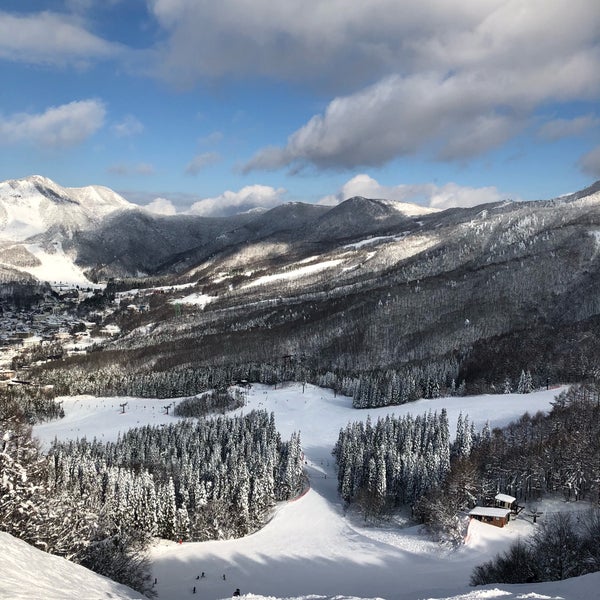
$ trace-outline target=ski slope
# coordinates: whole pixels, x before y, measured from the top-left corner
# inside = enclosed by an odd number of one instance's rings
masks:
[[[179,544],[172,541],[158,540],[151,553],[159,600],[177,600],[196,597],[208,600],[230,597],[237,587],[250,598],[384,598],[388,600],[510,598],[561,598],[572,600],[594,598],[600,582],[600,573],[570,581],[516,586],[487,586],[491,589],[469,588],[468,581],[473,567],[490,558],[520,536],[528,536],[534,526],[524,517],[519,517],[502,530],[476,522],[471,524],[465,545],[455,551],[428,540],[418,527],[403,527],[391,522],[374,528],[366,526],[358,514],[345,514],[337,495],[337,485],[331,451],[340,430],[349,420],[375,420],[388,414],[402,415],[447,409],[452,432],[459,414],[467,415],[479,430],[488,420],[492,427],[504,425],[525,412],[547,411],[559,389],[523,395],[516,394],[423,400],[405,405],[359,411],[351,408],[351,399],[314,386],[291,384],[276,388],[256,384],[247,392],[247,405],[236,413],[259,409],[273,410],[279,431],[285,439],[294,431],[300,431],[310,483],[310,490],[298,499],[278,506],[270,522],[260,531],[241,539]],[[119,432],[133,426],[168,422],[174,419],[163,409],[170,401],[129,398],[124,415],[120,406],[125,399],[82,397],[62,399],[66,415],[63,420],[38,426],[33,430],[46,447],[55,437],[62,439],[86,436],[104,440],[115,439]],[[587,504],[568,505],[555,499],[551,510],[586,508]],[[196,579],[204,571],[205,578]]]
[[[146,597],[126,586],[116,583],[85,568],[61,558],[45,553],[6,533],[0,531],[0,599],[5,600],[97,600],[101,599],[126,600],[142,599]]]

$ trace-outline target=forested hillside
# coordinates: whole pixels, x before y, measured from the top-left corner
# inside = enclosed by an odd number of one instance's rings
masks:
[[[351,423],[341,432],[334,453],[338,466],[338,490],[347,504],[358,504],[366,515],[379,515],[403,505],[411,507],[414,515],[434,530],[457,541],[463,540],[465,523],[458,517],[475,506],[492,506],[498,491],[514,496],[521,505],[537,501],[549,494],[563,494],[565,501],[588,500],[595,504],[600,500],[600,396],[596,386],[576,386],[558,395],[549,414],[525,414],[518,420],[503,428],[475,430],[467,415],[459,417],[453,444],[449,434],[446,413],[394,419],[389,417],[374,424]]]
[[[105,304],[114,306],[106,321],[118,323],[125,335],[103,346],[103,351],[50,366],[43,380],[57,384],[63,392],[120,393],[154,396],[190,394],[241,379],[271,383],[289,379],[314,382],[353,395],[356,407],[379,406],[439,395],[517,390],[522,372],[531,374],[531,386],[595,379],[600,363],[600,306],[599,281],[600,192],[594,187],[575,195],[550,201],[492,204],[470,209],[456,209],[408,217],[375,200],[354,199],[337,212],[349,228],[344,230],[340,222],[334,238],[316,240],[320,222],[331,235],[334,209],[323,214],[308,212],[298,226],[262,239],[235,243],[194,265],[191,255],[177,264],[177,284],[141,288],[137,278],[128,294],[126,280],[109,284]],[[114,303],[143,302],[149,307],[143,314],[134,314]],[[356,214],[364,214],[369,235],[359,229]],[[381,236],[371,233],[377,222]]]
[[[152,585],[146,552],[153,537],[175,540],[196,541],[244,536],[263,526],[277,501],[286,500],[300,493],[305,485],[300,437],[294,433],[289,441],[283,441],[277,431],[273,415],[262,411],[253,411],[245,416],[179,421],[167,427],[145,427],[128,431],[112,444],[83,439],[55,443],[49,452],[42,454],[17,403],[0,412],[0,529],[48,552],[67,558],[152,596]]]

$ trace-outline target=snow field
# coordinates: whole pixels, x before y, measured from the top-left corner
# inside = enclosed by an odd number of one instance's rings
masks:
[[[337,495],[337,483],[331,451],[341,429],[350,421],[371,419],[373,423],[387,415],[421,414],[446,408],[452,434],[459,414],[467,415],[479,430],[488,420],[491,427],[505,425],[525,412],[548,411],[560,389],[518,395],[459,397],[424,400],[404,405],[359,411],[351,407],[351,399],[313,386],[293,383],[277,387],[254,385],[247,393],[247,405],[237,415],[258,408],[274,412],[277,426],[284,440],[294,431],[300,432],[311,489],[299,499],[278,506],[270,522],[260,531],[241,539],[179,544],[163,540],[157,542],[151,553],[159,600],[177,600],[194,597],[192,590],[196,585],[198,599],[209,600],[229,597],[237,587],[249,598],[385,598],[389,600],[509,598],[593,598],[600,580],[600,574],[579,578],[576,585],[565,582],[524,586],[492,586],[488,589],[470,589],[468,582],[473,567],[489,559],[519,537],[529,535],[533,527],[525,515],[513,520],[507,528],[499,529],[476,522],[471,523],[465,545],[455,551],[430,541],[417,527],[402,528],[393,523],[367,528],[359,514],[345,513]],[[175,418],[162,408],[172,401],[128,398],[97,398],[83,396],[62,399],[66,415],[63,420],[36,426],[34,433],[47,446],[54,438],[97,437],[102,440],[115,440],[119,432],[139,425],[169,423]],[[559,510],[567,505],[557,499],[551,510]],[[128,404],[124,415],[119,405],[126,400]],[[207,576],[203,579],[195,580],[203,571]]]
[[[81,566],[38,550],[4,532],[0,532],[0,596],[1,600],[97,600],[101,599],[122,600],[144,599],[145,597],[130,588],[103,577]]]

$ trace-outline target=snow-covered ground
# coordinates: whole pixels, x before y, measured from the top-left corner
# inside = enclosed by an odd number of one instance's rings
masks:
[[[6,533],[0,532],[0,599],[5,600],[97,600],[101,599],[124,600],[142,599],[146,597],[137,593],[129,588],[97,574],[85,568],[55,556],[50,555],[34,548]]]
[[[301,267],[280,273],[262,276],[251,282],[242,286],[242,289],[262,285],[276,281],[287,280],[291,280],[308,275],[312,275],[321,271],[335,266],[341,263],[342,259],[334,259]]]
[[[207,600],[230,597],[236,587],[250,598],[366,598],[405,599],[562,598],[566,600],[594,599],[600,584],[600,572],[570,581],[516,586],[500,585],[474,589],[467,584],[474,566],[490,558],[520,536],[528,536],[533,527],[525,512],[502,530],[473,521],[465,545],[455,551],[430,541],[417,527],[402,528],[393,523],[367,528],[360,516],[345,514],[336,494],[336,481],[331,451],[341,427],[351,420],[376,419],[387,414],[417,414],[446,407],[453,431],[458,414],[468,415],[479,430],[487,420],[492,427],[503,425],[525,412],[547,411],[559,389],[523,395],[484,396],[427,400],[400,406],[360,411],[352,409],[350,399],[310,385],[291,384],[276,388],[256,384],[248,393],[247,404],[240,412],[261,408],[274,412],[278,428],[285,439],[293,430],[300,431],[311,489],[299,499],[279,506],[272,519],[261,531],[242,539],[196,543],[157,542],[151,553],[159,600],[177,600],[194,596]],[[103,440],[115,439],[119,432],[133,426],[168,422],[173,419],[164,408],[170,401],[129,398],[124,415],[120,406],[126,399],[93,397],[63,398],[66,417],[60,421],[37,426],[34,432],[47,446],[56,435],[60,439],[95,436]],[[565,508],[584,508],[586,504],[568,505],[555,498],[552,504],[538,504],[537,508],[551,512]],[[204,571],[205,578],[196,579]]]
[[[27,250],[41,262],[38,266],[26,267],[20,268],[30,273],[41,281],[60,281],[74,286],[79,285],[83,287],[91,287],[98,288],[99,286],[91,283],[84,273],[82,269],[76,265],[72,257],[68,256],[64,251],[61,243],[57,240],[54,244],[54,251],[50,252],[39,244],[30,244],[26,245]]]

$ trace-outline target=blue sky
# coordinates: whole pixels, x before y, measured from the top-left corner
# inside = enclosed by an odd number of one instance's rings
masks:
[[[0,180],[43,174],[64,186],[105,185],[123,194],[127,199],[166,213],[189,211],[213,216],[289,201],[335,203],[353,195],[391,198],[444,208],[509,198],[530,200],[557,196],[586,186],[600,178],[600,4],[595,0],[257,0],[58,0],[43,2],[4,0],[0,12]]]

